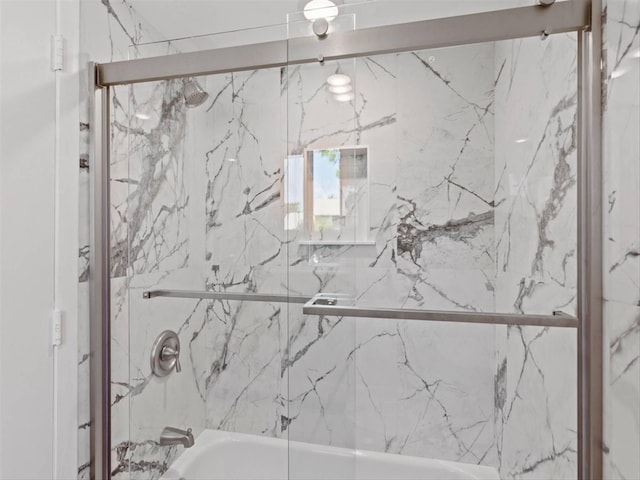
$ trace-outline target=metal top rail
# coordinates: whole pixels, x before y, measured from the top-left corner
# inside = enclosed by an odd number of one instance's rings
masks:
[[[322,38],[313,36],[287,39],[254,44],[107,63],[97,65],[97,85],[104,87],[116,85],[155,81],[181,77],[207,75],[260,69],[349,58],[496,41],[584,30],[590,25],[589,7],[588,2],[577,0],[557,2],[551,6],[536,5],[400,24],[376,27],[346,32],[336,32]]]

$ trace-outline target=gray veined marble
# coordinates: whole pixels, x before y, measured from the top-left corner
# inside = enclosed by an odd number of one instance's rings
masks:
[[[207,183],[206,198],[206,261],[216,265],[282,265],[286,260],[287,237],[282,230],[282,204],[281,200],[283,151],[281,143],[280,96],[280,69],[271,69],[262,71],[207,77],[205,87],[214,99],[207,105],[207,114],[203,121],[205,129],[214,133],[206,141],[203,161],[206,166]]]
[[[91,162],[89,147],[89,137],[92,126],[89,122],[89,100],[88,95],[81,100],[79,134],[80,147],[79,234],[79,307],[78,357],[79,361],[79,427],[78,478],[89,478],[89,440],[90,436],[89,403],[89,290],[87,281],[89,277],[89,218],[90,213],[89,170]],[[134,1],[127,0],[120,2],[105,0],[81,2],[80,15],[82,58],[89,58],[93,61],[114,61],[128,58],[129,46],[153,38],[133,6]],[[80,75],[81,83],[86,82],[87,76]],[[81,92],[88,92],[90,88],[86,85]],[[117,413],[114,418],[119,422]],[[127,361],[128,355],[123,358]]]
[[[496,86],[496,281],[495,300],[498,311],[549,313],[553,310],[575,312],[576,286],[576,182],[575,178],[577,109],[576,35],[559,35],[541,43],[537,38],[496,43],[499,76]],[[523,327],[501,327],[496,329],[496,432],[496,446],[501,475],[507,478],[572,478],[576,477],[577,369],[575,332],[558,329]]]
[[[605,95],[603,118],[604,140],[604,223],[606,234],[603,256],[604,270],[604,313],[605,343],[609,350],[605,352],[605,476],[614,479],[628,479],[640,477],[640,417],[638,406],[640,402],[640,254],[640,144],[637,137],[640,127],[640,6],[636,1],[608,0],[604,2],[604,23]]]
[[[529,40],[501,43],[500,55],[504,57],[511,79],[505,75],[497,85],[497,127],[496,204],[498,294],[499,308],[509,311],[550,313],[549,307],[571,313],[575,312],[576,185],[575,181],[577,93],[575,34],[557,37],[540,49]],[[522,103],[525,95],[546,99],[544,104]],[[562,64],[565,71],[550,71]],[[521,62],[523,56],[533,61]]]
[[[183,147],[186,109],[180,81],[168,81],[114,89],[112,124],[114,135],[112,145],[112,202],[115,210],[112,214],[112,251],[111,260],[112,276],[122,276],[131,273],[138,274],[186,266],[188,258],[188,239],[186,235],[186,210],[189,200],[184,181],[184,158]],[[121,103],[122,93],[128,100],[128,106]]]

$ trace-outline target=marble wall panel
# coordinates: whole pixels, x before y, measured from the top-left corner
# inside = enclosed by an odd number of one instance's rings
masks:
[[[126,277],[112,278],[111,285],[111,303],[112,307],[111,324],[111,414],[112,460],[114,477],[120,475],[128,479],[129,469],[127,450],[122,448],[123,445],[130,445],[129,425],[130,419],[130,409],[129,394],[141,386],[138,381],[132,381],[130,367],[129,294],[130,280]]]
[[[372,151],[392,145],[396,150],[372,165],[371,172],[381,169],[381,179],[373,184],[387,196],[373,195],[372,210],[378,212],[376,259],[367,268],[356,269],[356,296],[358,305],[455,310],[493,310],[493,103],[493,45],[482,45],[367,58],[358,73],[358,85],[373,91],[383,87],[390,95],[366,95],[368,109],[387,107],[396,121],[386,128],[386,146],[375,141],[385,130],[371,132]],[[475,328],[382,320],[357,319],[356,323],[355,369],[356,445],[361,448],[475,463],[485,462],[493,441],[493,327]],[[475,348],[468,348],[475,338]]]
[[[182,299],[143,299],[142,292],[149,289],[180,287],[190,289],[200,288],[202,277],[198,271],[183,268],[168,272],[132,276],[128,286],[129,298],[129,359],[128,363],[129,379],[122,401],[126,400],[130,410],[127,420],[128,433],[127,456],[131,478],[158,478],[182,450],[174,447],[160,447],[158,443],[161,431],[166,425],[183,429],[192,428],[195,436],[203,429],[205,421],[205,381],[208,364],[207,348],[208,340],[205,329],[206,302],[202,300]],[[181,372],[174,372],[164,378],[152,375],[150,364],[150,353],[154,340],[164,330],[176,331],[180,340],[180,354]],[[147,469],[147,463],[158,464],[157,468]]]
[[[496,116],[495,216],[496,274],[495,304],[497,311],[506,312],[551,314],[554,309],[575,314],[576,284],[576,134],[577,122],[576,36],[571,34],[553,36],[544,41],[534,38],[496,43]],[[576,456],[577,446],[577,364],[575,331],[553,328],[501,327],[496,330],[496,453],[502,478],[575,478],[577,474]]]
[[[155,406],[162,400],[167,410],[173,397],[165,392],[160,395],[149,370],[149,350],[157,332],[148,323],[158,320],[147,320],[147,310],[162,302],[139,303],[141,296],[138,284],[149,286],[164,280],[174,284],[176,280],[167,280],[168,274],[183,271],[189,263],[189,246],[188,197],[185,180],[184,147],[186,107],[183,98],[181,81],[169,81],[114,88],[112,97],[111,190],[111,213],[112,339],[112,460],[114,477],[134,478],[160,475],[176,452],[169,456],[166,448],[158,447],[157,442],[162,426],[157,423],[170,420],[165,411]],[[198,289],[202,283],[201,277],[192,273],[177,284],[188,285],[187,278]],[[179,327],[170,316],[171,309],[164,309],[165,315],[158,315],[174,329]],[[204,399],[195,396],[192,400],[204,405]],[[176,420],[176,427],[187,422]],[[180,312],[175,315],[186,317],[186,313]],[[198,420],[196,426],[201,426],[204,420]],[[175,412],[182,412],[185,408],[176,408]]]
[[[299,68],[288,72],[287,81],[303,86],[288,105],[287,116],[294,124],[289,133],[290,149],[296,152],[308,145],[326,146],[330,138],[339,145],[354,141],[346,135],[354,133],[357,143],[369,144],[372,154],[372,183],[388,195],[372,196],[372,211],[378,215],[370,230],[377,235],[375,249],[345,258],[346,248],[314,250],[314,256],[296,258],[295,237],[289,236],[290,292],[310,294],[331,291],[354,293],[359,302],[373,305],[493,311],[495,274],[493,246],[493,130],[494,46],[470,47],[461,52],[442,51],[360,59],[354,74],[356,99],[352,118],[328,101],[325,84],[326,72],[317,66],[306,71]],[[358,354],[361,348],[365,359],[369,342],[391,336],[389,351],[401,351],[400,329],[411,329],[411,341],[422,341],[428,349],[433,335],[445,343],[438,352],[440,363],[451,367],[442,371],[432,366],[428,372],[445,385],[440,392],[453,412],[446,443],[432,455],[466,461],[494,463],[494,331],[485,328],[481,349],[473,355],[478,370],[466,377],[464,368],[455,368],[454,346],[446,348],[446,325],[433,331],[424,326],[395,325],[369,324],[346,319],[307,319],[289,307],[289,337],[281,340],[286,349],[280,360],[287,367],[279,387],[246,373],[252,371],[270,372],[275,352],[276,333],[266,331],[260,336],[274,347],[244,349],[242,366],[255,365],[241,376],[244,382],[211,389],[209,425],[224,425],[228,402],[237,400],[239,394],[267,399],[263,413],[270,421],[256,422],[255,414],[234,415],[231,423],[246,431],[281,435],[286,429],[290,438],[347,446],[358,444],[371,445],[385,437],[383,430],[395,428],[396,445],[385,446],[390,451],[426,454],[422,448],[429,443],[429,434],[442,426],[433,418],[425,416],[418,433],[409,431],[409,421],[373,428],[368,415],[376,415],[375,403],[392,405],[404,398],[404,387],[370,390],[368,386],[392,382],[405,367],[393,364],[388,376],[359,367]],[[230,212],[226,222],[210,223],[209,236],[217,243],[208,248],[207,261],[211,261],[210,287],[264,291],[256,280],[256,257],[244,256],[240,262],[216,262],[234,249],[214,235],[235,220]],[[232,179],[217,186],[217,191],[233,185],[210,203],[207,216],[219,219],[225,203],[237,207],[247,202],[231,201],[252,174],[245,169],[233,178],[221,159],[213,165],[214,181]],[[234,330],[236,325],[252,325],[253,318],[241,319],[250,308],[218,305],[215,320]],[[398,227],[404,215],[425,231],[419,242],[399,253]],[[217,104],[219,126],[233,122],[233,93],[228,93],[227,105]],[[487,70],[472,82],[462,66],[474,65],[473,60]],[[277,419],[279,392],[273,388],[285,389],[286,414]],[[221,137],[212,147],[228,142],[235,134],[214,129]],[[354,431],[355,420],[368,426],[361,440]],[[391,93],[382,99],[369,93],[382,85]],[[322,119],[323,108],[337,118],[337,126]],[[422,266],[411,259],[412,252],[425,252]],[[400,168],[389,168],[394,146]],[[387,268],[362,268],[369,256],[369,266],[383,266],[379,259],[385,258]],[[245,338],[247,326],[240,326],[236,343]],[[425,75],[424,85],[401,79],[414,78]],[[345,71],[352,65],[337,65],[330,72]],[[395,263],[404,254],[405,271]],[[354,132],[339,123],[355,122]],[[220,90],[231,88],[229,75]],[[255,240],[245,235],[244,249]],[[275,289],[286,285],[286,280],[275,281]],[[413,148],[422,134],[424,146]],[[418,410],[404,418],[421,418]],[[271,224],[282,232],[280,220]],[[228,373],[236,371],[231,358]],[[267,263],[263,273],[271,275]],[[263,124],[256,135],[269,127]]]
[[[268,304],[255,302],[215,301],[207,305],[205,316],[205,329],[207,341],[207,370],[205,380],[205,388],[207,411],[206,424],[208,428],[274,436],[280,436],[282,412],[284,401],[281,395],[281,375],[282,353],[281,339],[286,331],[287,304]],[[261,291],[270,286],[257,275],[254,285]],[[245,284],[230,288],[231,291],[243,291]]]
[[[401,271],[416,272],[442,267],[455,269],[459,267],[485,269],[492,284],[493,270],[493,101],[493,45],[486,44],[403,54],[399,56],[398,107],[400,167],[398,177],[398,263]]]
[[[367,240],[375,242],[375,249],[369,250],[362,246],[357,247],[364,261],[356,263],[361,269],[373,267],[395,268],[397,253],[396,244],[398,216],[397,211],[397,180],[401,157],[399,149],[398,124],[398,88],[399,76],[397,55],[379,55],[355,59],[355,94],[354,107],[357,126],[355,144],[369,146],[369,203],[367,225],[368,233]]]
[[[112,275],[141,274],[184,267],[188,264],[187,209],[189,198],[185,188],[184,169],[184,146],[186,107],[184,101],[182,80],[140,84],[119,88],[114,95],[112,156],[114,161],[112,172],[112,202],[114,210],[112,214]]]
[[[603,258],[604,270],[605,384],[605,477],[613,479],[640,478],[640,341],[640,68],[640,3],[632,1],[608,0],[604,4],[604,42],[605,72],[603,125],[604,131],[604,200],[603,208],[605,232]]]
[[[577,109],[576,34],[552,36],[544,43],[535,38],[496,43],[496,225],[497,269],[496,308],[500,311],[551,314],[551,310],[563,310],[570,314],[575,313],[576,275],[576,202]]]
[[[355,331],[354,323],[347,317],[303,316],[300,306],[289,307],[289,331],[286,355],[283,359],[283,374],[286,379],[286,414],[283,420],[283,427],[291,440],[353,448],[356,442],[357,432],[355,426],[356,411],[355,392],[355,359],[353,355]]]
[[[79,362],[79,409],[78,478],[88,478],[90,453],[89,448],[90,429],[89,406],[89,290],[90,212],[89,169],[92,163],[89,141],[91,130],[88,95],[81,97],[79,134],[80,150],[79,166],[80,170],[79,211],[79,334],[78,356]],[[104,62],[128,59],[132,52],[129,47],[145,41],[159,40],[162,36],[141,18],[132,2],[127,0],[121,2],[85,0],[80,3],[80,62],[93,61]],[[115,354],[113,393],[114,411],[112,412],[114,445],[113,452],[115,474],[120,478],[128,478],[127,448],[122,449],[128,440],[128,401],[116,401],[126,388],[122,386],[128,383],[128,321],[122,308],[126,302],[126,285],[120,280],[114,279],[112,303],[116,308],[113,321],[115,335],[112,342]],[[112,166],[114,180],[111,184],[115,200],[112,210],[116,218],[126,210],[122,207],[129,188],[127,159],[122,155],[128,150],[128,137],[120,135],[121,143],[115,142],[121,149],[113,149]],[[124,121],[120,126],[129,124],[128,91],[124,88],[113,88],[114,94],[112,103],[115,121]],[[128,252],[122,251],[114,257],[117,275],[125,275]],[[111,226],[121,232],[118,238],[123,245],[129,232],[115,221]],[[155,252],[163,252],[151,243],[146,243],[147,249],[142,257],[153,257]],[[88,92],[88,73],[80,74],[81,92]],[[124,132],[114,123],[114,139]],[[144,227],[151,230],[149,219]],[[167,255],[160,253],[159,258]]]
[[[576,353],[577,337],[574,329],[509,326],[504,328],[507,334],[500,332],[506,342],[503,348],[505,353],[496,370],[496,446],[501,478],[569,479],[577,477],[577,370]]]
[[[207,184],[206,209],[206,260],[209,264],[222,266],[277,265],[284,265],[287,240],[283,230],[282,209],[282,177],[285,152],[282,141],[285,127],[280,110],[281,69],[267,69],[258,71],[209,76],[203,82],[212,100],[205,104],[207,113],[201,131],[206,137],[205,163]]]
[[[494,330],[492,326],[436,324],[425,325],[421,322],[357,319],[358,341],[354,350],[357,387],[356,391],[357,447],[363,449],[459,461],[467,463],[485,463],[493,444],[493,377],[490,367],[493,356]]]

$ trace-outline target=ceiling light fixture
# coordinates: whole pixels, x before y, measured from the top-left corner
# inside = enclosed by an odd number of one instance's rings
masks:
[[[327,83],[331,86],[345,86],[350,84],[351,83],[351,79],[348,75],[340,74],[332,74],[334,75],[330,75],[327,79]]]
[[[339,101],[340,102],[348,102],[354,99],[354,94],[352,93],[348,93],[344,94],[334,95],[335,100]]]
[[[338,86],[334,86],[330,85],[328,88],[329,91],[334,94],[343,94],[351,92],[353,89],[351,85]]]
[[[306,19],[310,21],[314,21],[318,19],[324,19],[329,22],[333,20],[338,16],[339,12],[338,8],[335,3],[330,0],[311,0],[305,5],[303,13]]]
[[[339,73],[331,74],[327,79],[327,91],[332,94],[335,100],[341,102],[348,102],[354,99],[353,87],[351,78],[347,75]]]

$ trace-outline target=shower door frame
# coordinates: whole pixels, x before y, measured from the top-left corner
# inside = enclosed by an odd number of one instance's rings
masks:
[[[565,326],[577,328],[578,368],[578,478],[585,480],[603,478],[603,353],[602,296],[602,187],[601,71],[602,49],[601,15],[602,0],[567,0],[548,6],[529,6],[330,34],[327,38],[303,37],[242,46],[100,64],[90,63],[88,67],[90,92],[92,161],[90,169],[91,199],[90,313],[91,359],[90,373],[91,453],[90,475],[92,479],[109,479],[111,474],[110,345],[110,161],[110,90],[112,86],[203,75],[270,68],[379,54],[488,42],[568,32],[578,32],[578,142],[577,163],[578,239],[577,319],[572,323],[564,319]],[[450,321],[495,324],[527,324],[527,318],[536,326],[536,316],[459,313]]]

